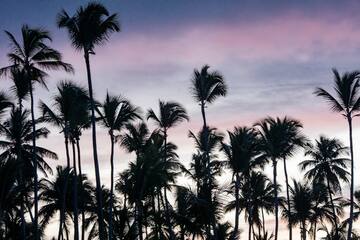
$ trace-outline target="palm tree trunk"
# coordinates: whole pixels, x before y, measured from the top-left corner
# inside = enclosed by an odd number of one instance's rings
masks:
[[[73,203],[74,221],[74,239],[77,240],[79,239],[79,235],[78,218],[78,188],[77,179],[78,175],[77,174],[76,159],[75,142],[72,141],[73,160],[74,177],[73,186]]]
[[[315,220],[314,227],[314,234],[313,232],[314,238],[312,239],[316,240],[317,228],[317,224]]]
[[[61,235],[62,229],[62,225],[65,218],[66,199],[67,190],[69,177],[69,173],[68,171],[66,178],[63,189],[64,189],[64,195],[62,196],[61,203],[60,216],[59,225],[58,240],[59,240]],[[67,168],[69,172],[70,169],[70,156],[68,142],[68,125],[69,124],[65,123],[64,134],[65,142],[65,146],[67,162]]]
[[[353,221],[354,201],[354,161],[353,146],[352,127],[352,117],[349,113],[347,116],[347,117],[349,128],[349,134],[350,148],[351,168],[351,175],[350,194],[350,210],[349,225],[348,229],[347,240],[351,240],[352,230]]]
[[[109,220],[109,240],[112,240],[113,234],[113,198],[114,180],[114,144],[115,142],[113,132],[114,131],[110,130],[111,149],[110,164],[111,162],[111,180],[110,195],[110,199]]]
[[[89,56],[89,52],[85,50],[84,58],[85,58],[88,82],[89,93],[91,106],[91,118],[92,134],[93,154],[95,171],[96,183],[96,195],[98,207],[97,209],[98,211],[98,216],[99,232],[100,240],[104,240],[104,234],[103,209],[102,196],[101,185],[100,172],[98,159],[97,152],[96,131],[95,114],[95,105],[93,97],[93,93],[91,76],[90,65]]]
[[[85,219],[84,200],[82,195],[84,190],[83,189],[83,183],[82,178],[83,174],[82,173],[81,160],[81,156],[79,139],[77,137],[76,142],[77,152],[78,162],[79,174],[81,178],[80,184],[80,188],[81,206],[81,213],[82,217],[81,230],[81,239],[84,240],[85,238]]]
[[[274,190],[274,198],[275,216],[275,235],[274,240],[277,240],[278,238],[278,229],[279,225],[278,212],[278,194],[277,177],[277,163],[276,159],[273,159],[273,172]]]
[[[265,224],[266,226],[265,221],[264,208],[261,208],[262,219],[262,223],[263,227],[262,225],[263,232],[263,236],[265,236],[266,232],[266,228]]]
[[[337,237],[339,236],[338,227],[336,212],[335,207],[332,196],[332,193],[329,180],[327,178],[327,186],[329,194],[332,210],[333,217],[335,230],[336,236]]]
[[[172,228],[171,223],[169,209],[169,205],[167,195],[167,191],[166,187],[164,187],[164,191],[165,205],[165,209],[167,225],[170,235],[170,240],[175,240],[175,235]],[[166,163],[167,159],[167,130],[165,127],[164,132],[164,160]]]
[[[205,129],[207,126],[207,124],[205,112],[205,103],[203,100],[201,103],[201,110],[203,121],[203,128]]]
[[[251,231],[251,222],[250,215],[249,213],[248,222],[248,240],[251,240],[251,234],[252,236]]]
[[[283,157],[284,169],[286,183],[286,187],[287,201],[287,205],[289,217],[288,220],[289,236],[289,240],[292,240],[292,228],[291,215],[290,198],[289,186],[288,177],[286,162],[286,159],[284,158]]]
[[[36,138],[35,134],[36,128],[35,123],[34,102],[32,83],[30,79],[28,83],[29,85],[29,89],[31,104],[31,110],[32,130],[32,159],[34,171],[33,176],[34,174],[34,226],[35,230],[34,237],[35,235],[35,240],[39,240],[38,215],[38,182],[37,165],[37,161],[35,156],[36,154]]]
[[[239,207],[239,188],[240,180],[239,173],[236,173],[235,188],[235,199],[236,203],[235,206],[235,223],[233,235],[233,239],[237,239],[236,238],[238,234],[239,224],[239,214],[240,216]]]

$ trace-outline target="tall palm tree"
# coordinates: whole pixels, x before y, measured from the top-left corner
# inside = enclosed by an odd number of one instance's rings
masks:
[[[62,55],[56,50],[47,45],[47,41],[52,41],[48,31],[38,28],[31,28],[27,25],[23,25],[21,31],[22,42],[19,42],[10,32],[6,31],[5,32],[9,39],[11,46],[11,50],[8,54],[10,65],[0,69],[0,76],[10,74],[15,68],[19,68],[24,74],[26,81],[23,83],[28,85],[31,105],[31,114],[33,131],[32,141],[33,149],[34,175],[34,198],[35,202],[34,209],[34,227],[36,231],[35,235],[35,239],[38,239],[38,182],[36,154],[36,147],[34,101],[33,91],[34,83],[37,82],[46,87],[45,80],[47,76],[46,70],[57,70],[62,69],[68,72],[72,72],[73,70],[72,65],[62,62]]]
[[[353,223],[354,183],[354,163],[353,142],[353,138],[352,133],[353,129],[352,122],[353,118],[357,116],[360,110],[359,81],[359,75],[360,73],[356,71],[352,72],[346,72],[342,75],[335,69],[333,69],[334,77],[334,81],[335,97],[327,91],[322,88],[317,88],[314,93],[316,95],[323,98],[330,104],[331,110],[335,112],[340,113],[345,117],[348,123],[349,132],[350,152],[351,167],[350,172],[351,176],[350,185],[350,214],[348,231],[347,240],[351,240],[352,229]]]
[[[164,147],[167,146],[168,129],[174,127],[181,122],[185,120],[189,120],[188,116],[185,109],[179,103],[173,102],[166,102],[159,100],[159,115],[157,116],[155,112],[151,109],[149,110],[147,115],[147,119],[153,119],[157,125],[161,130],[163,134],[164,138]],[[172,228],[170,221],[169,211],[169,207],[166,188],[164,188],[165,208],[166,215],[168,227],[170,234],[170,239],[175,240],[175,235]],[[167,152],[165,147],[164,158],[166,161]]]
[[[279,206],[277,176],[277,166],[278,160],[283,159],[290,155],[291,155],[293,148],[291,144],[293,144],[290,137],[292,132],[290,130],[291,128],[289,127],[288,120],[284,120],[277,118],[267,117],[254,125],[258,128],[259,136],[260,136],[259,145],[260,148],[267,160],[272,162],[273,168],[273,183],[275,188],[274,193],[275,222],[275,228],[274,239],[278,240],[279,214]]]
[[[108,93],[104,102],[101,106],[101,110],[99,112],[101,117],[101,121],[103,125],[107,128],[110,137],[111,145],[111,153],[110,157],[111,171],[110,175],[111,179],[110,195],[109,218],[109,239],[113,239],[113,206],[114,184],[114,147],[116,140],[116,136],[120,134],[124,127],[131,122],[136,119],[140,119],[140,113],[138,108],[133,106],[130,102],[120,97],[114,96],[110,96]]]
[[[287,169],[287,158],[292,156],[298,147],[305,147],[307,143],[306,137],[301,133],[301,129],[303,128],[302,124],[297,120],[286,117],[282,118],[284,119],[277,120],[279,124],[284,126],[285,129],[283,137],[286,145],[287,145],[286,149],[283,149],[283,157],[284,170],[286,186],[286,194],[288,211],[291,211],[290,202],[290,190],[288,174]],[[291,218],[288,222],[289,234],[289,240],[292,240],[292,233]],[[289,212],[289,216],[291,217],[291,212]]]
[[[88,98],[87,91],[81,87],[70,81],[65,81],[59,83],[57,88],[59,93],[54,96],[54,102],[52,106],[49,106],[42,102],[40,102],[40,109],[42,113],[42,120],[50,123],[59,128],[64,135],[67,164],[68,169],[71,166],[70,163],[69,142],[72,138],[72,134],[77,125],[79,116],[81,118],[87,113],[88,109]],[[77,212],[77,195],[79,194],[74,193],[73,203],[74,207],[74,213]],[[75,218],[75,238],[78,239],[79,235],[77,218]],[[76,178],[75,178],[73,191],[77,192],[77,187]],[[66,205],[65,207],[66,202],[64,197],[63,202],[63,208],[65,211]],[[65,193],[66,191],[68,181],[64,182]],[[74,160],[73,167],[76,174],[76,163]],[[65,212],[61,211],[62,214],[61,217],[64,217]],[[62,222],[60,219],[60,225]],[[74,143],[73,146],[74,149]]]
[[[229,144],[222,143],[222,149],[226,156],[226,164],[232,172],[233,178],[235,177],[235,180],[233,180],[235,186],[235,190],[234,194],[235,198],[235,224],[233,234],[233,239],[238,235],[239,227],[239,223],[240,209],[238,204],[240,195],[239,194],[240,186],[241,182],[241,178],[245,178],[249,176],[251,169],[257,165],[260,161],[259,160],[261,157],[258,145],[257,133],[254,129],[245,127],[235,127],[232,132],[228,131],[229,140]]]
[[[218,97],[222,96],[226,96],[227,92],[227,86],[225,82],[224,78],[222,74],[216,71],[209,72],[208,69],[211,67],[208,65],[204,65],[199,72],[196,68],[193,75],[191,80],[192,84],[191,88],[191,92],[195,100],[200,104],[203,121],[203,128],[207,127],[206,115],[205,114],[205,109],[207,105],[213,103]]]
[[[102,222],[103,218],[101,190],[101,184],[99,166],[97,152],[96,134],[95,113],[95,107],[90,66],[90,54],[94,54],[95,46],[104,44],[108,40],[111,33],[114,32],[120,31],[120,29],[116,14],[110,15],[107,9],[102,4],[94,2],[90,2],[87,6],[78,8],[74,16],[70,16],[64,9],[57,15],[57,23],[60,28],[66,28],[69,34],[69,37],[73,46],[76,50],[83,51],[84,55],[87,72],[88,87],[90,99],[91,109],[92,140],[93,144],[93,155],[95,168],[96,184],[99,220],[100,239],[104,239],[102,232],[104,231]]]
[[[325,184],[327,188],[332,208],[334,227],[337,234],[337,229],[339,229],[338,222],[337,214],[335,208],[333,197],[334,192],[341,192],[341,188],[340,181],[349,182],[349,174],[347,170],[347,165],[350,160],[344,157],[347,153],[348,149],[337,139],[330,139],[320,135],[320,139],[316,141],[314,146],[312,145],[308,146],[305,153],[305,156],[309,156],[312,159],[305,160],[300,163],[301,170],[306,171],[305,178],[311,181],[315,184]]]

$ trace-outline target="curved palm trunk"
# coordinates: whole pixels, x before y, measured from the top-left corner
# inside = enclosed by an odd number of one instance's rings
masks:
[[[290,197],[289,185],[288,180],[288,176],[286,163],[286,159],[284,158],[283,157],[284,169],[286,183],[286,187],[287,201],[287,205],[289,217],[288,221],[289,235],[289,240],[292,240],[292,229],[291,214]]]
[[[35,123],[34,102],[33,92],[31,80],[29,80],[29,89],[31,105],[31,110],[32,130],[32,159],[34,170],[34,174],[33,172],[34,178],[34,224],[35,232],[34,237],[35,235],[35,240],[39,240],[38,216],[38,180],[37,165],[37,161],[35,156],[36,154],[36,138],[35,134],[36,128]]]
[[[335,207],[333,200],[332,193],[329,181],[327,178],[327,186],[329,194],[332,210],[333,217],[335,230],[336,236],[337,237],[339,236],[338,227],[336,212]]]
[[[353,221],[354,201],[354,161],[353,146],[352,127],[352,118],[350,114],[349,113],[347,117],[349,128],[349,134],[350,148],[351,168],[351,175],[350,194],[350,210],[349,225],[348,229],[347,240],[351,240],[352,231]]]
[[[239,196],[240,180],[239,173],[236,173],[235,192],[235,202],[236,200],[235,209],[235,224],[234,228],[233,237],[232,239],[236,239],[237,235],[238,235],[239,223],[239,217],[240,213],[239,204]]]
[[[77,177],[78,177],[77,173],[76,162],[76,158],[75,143],[73,142],[72,141],[73,160],[74,177],[73,186],[73,204],[74,222],[74,239],[77,240],[79,239],[79,235],[78,218],[78,190]]]
[[[92,134],[93,154],[95,171],[96,183],[96,195],[98,207],[97,209],[98,211],[98,216],[99,232],[100,240],[104,240],[104,236],[103,209],[101,186],[100,172],[98,159],[97,152],[96,130],[95,115],[95,105],[93,97],[93,93],[91,76],[90,65],[89,56],[89,52],[85,50],[84,58],[85,58],[88,82],[89,93],[91,106],[91,118]]]
[[[84,200],[82,196],[83,190],[84,192],[83,187],[82,176],[83,176],[82,172],[81,161],[81,156],[79,139],[76,139],[76,146],[77,150],[78,164],[79,174],[81,177],[80,186],[80,190],[81,196],[80,194],[81,200],[81,216],[82,220],[81,227],[81,239],[84,240],[85,238],[85,221]]]
[[[275,216],[275,233],[274,240],[277,240],[278,238],[278,229],[279,225],[278,212],[278,194],[277,177],[277,163],[276,159],[273,159],[273,172],[274,190],[274,198]]]
[[[109,240],[112,240],[113,234],[113,198],[114,180],[114,144],[115,142],[113,132],[114,131],[110,130],[111,149],[110,164],[111,162],[111,180],[110,195],[110,199],[109,220]]]

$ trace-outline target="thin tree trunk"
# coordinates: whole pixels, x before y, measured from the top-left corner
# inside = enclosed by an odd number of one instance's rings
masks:
[[[262,223],[263,227],[262,225],[263,232],[263,236],[265,236],[266,232],[265,221],[264,208],[261,208],[262,216]]]
[[[62,197],[61,202],[60,217],[59,221],[59,225],[58,240],[60,240],[61,235],[62,231],[62,225],[65,218],[66,200],[67,191],[69,178],[70,164],[70,156],[68,144],[68,126],[66,122],[65,125],[64,134],[65,142],[65,146],[67,162],[67,172],[66,179],[64,183],[64,188],[63,186],[64,194],[60,197]]]
[[[175,235],[172,228],[171,223],[169,211],[169,205],[167,197],[167,191],[166,187],[164,187],[164,191],[165,205],[165,210],[167,225],[170,235],[170,240],[175,240]],[[167,130],[165,127],[164,132],[164,160],[166,163],[167,159]]]
[[[332,196],[332,193],[329,180],[327,179],[326,178],[327,182],[327,186],[329,194],[331,204],[332,208],[332,212],[333,216],[334,224],[336,236],[337,237],[339,236],[338,227],[336,212],[335,207]]]
[[[273,172],[274,190],[274,198],[275,216],[275,235],[274,240],[277,240],[278,238],[278,228],[279,224],[278,213],[278,194],[277,177],[277,163],[276,159],[273,159]]]
[[[73,203],[74,221],[74,239],[77,240],[79,239],[79,235],[78,216],[78,187],[77,180],[78,174],[77,176],[76,157],[75,142],[72,142],[73,160],[74,177],[73,184],[73,195],[74,193],[73,199]]]
[[[39,240],[38,216],[38,180],[37,165],[37,161],[35,156],[36,154],[36,138],[35,134],[36,128],[35,123],[34,102],[32,83],[30,79],[29,81],[29,89],[31,104],[31,110],[32,130],[32,159],[34,171],[33,176],[34,174],[34,216],[35,240]]]
[[[314,238],[312,239],[316,240],[317,228],[317,224],[315,220],[314,227],[314,234],[313,232]]]
[[[110,199],[109,220],[109,240],[112,240],[113,234],[113,198],[114,180],[114,141],[115,143],[113,132],[114,131],[110,130],[111,149],[110,164],[111,162],[111,180],[110,195]]]
[[[251,231],[251,221],[250,216],[249,214],[248,221],[248,240],[251,240],[251,234],[252,236]]]
[[[103,209],[102,196],[101,185],[100,172],[97,151],[96,133],[95,112],[95,105],[93,97],[93,93],[91,76],[90,65],[89,56],[89,52],[85,50],[85,56],[84,54],[86,65],[89,92],[91,107],[91,118],[92,134],[93,154],[95,171],[96,183],[96,192],[98,216],[99,232],[100,240],[104,240],[104,236]]]
[[[348,229],[347,240],[351,240],[352,233],[353,219],[354,199],[354,161],[353,146],[352,127],[352,118],[350,114],[349,113],[347,117],[349,128],[349,134],[350,148],[351,168],[351,175],[350,194],[350,210],[349,225]]]
[[[288,220],[289,236],[289,240],[292,240],[292,229],[291,214],[290,197],[289,187],[288,176],[286,163],[286,159],[284,158],[283,157],[284,169],[286,183],[286,187],[287,201],[287,205],[289,217]]]
[[[80,187],[81,207],[82,223],[81,224],[81,239],[84,240],[85,238],[85,214],[84,207],[83,190],[84,192],[83,185],[82,176],[83,176],[82,172],[81,161],[81,156],[79,139],[76,139],[76,143],[78,160],[79,176],[80,174],[81,179],[80,183]]]
[[[236,173],[235,188],[235,202],[236,200],[235,209],[235,223],[233,235],[233,239],[237,239],[236,238],[238,234],[239,224],[239,214],[240,216],[239,209],[239,186],[240,182],[239,173]]]
[[[205,112],[205,103],[203,100],[201,103],[201,110],[203,121],[203,128],[205,129],[207,126],[207,124]]]

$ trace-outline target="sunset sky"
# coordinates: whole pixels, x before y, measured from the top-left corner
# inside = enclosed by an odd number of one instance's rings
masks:
[[[95,95],[98,100],[103,100],[107,91],[113,94],[121,94],[142,108],[143,112],[150,108],[157,110],[158,99],[179,101],[187,108],[191,121],[170,131],[170,140],[177,144],[181,161],[187,165],[194,150],[192,142],[187,136],[189,130],[198,131],[202,124],[199,106],[193,101],[189,89],[193,70],[207,64],[224,75],[229,88],[228,96],[217,101],[206,109],[209,124],[224,132],[236,126],[251,125],[265,116],[290,116],[299,120],[304,124],[304,132],[312,140],[322,134],[340,138],[348,145],[346,121],[338,114],[331,113],[326,103],[312,94],[316,86],[331,90],[333,78],[331,68],[335,67],[341,72],[360,69],[360,1],[262,1],[216,0],[190,1],[160,0],[136,1],[111,0],[102,2],[113,13],[118,13],[122,29],[120,33],[113,34],[106,45],[95,49],[96,55],[92,56],[91,62]],[[25,23],[33,27],[41,26],[50,31],[53,38],[52,46],[63,53],[65,61],[74,65],[76,73],[72,75],[54,71],[48,80],[49,92],[37,85],[35,92],[36,98],[50,104],[52,94],[56,92],[56,85],[59,80],[71,79],[87,87],[83,56],[71,47],[65,31],[57,29],[55,22],[56,15],[62,8],[71,13],[86,1],[65,0],[57,1],[40,0],[34,1],[2,0],[0,10],[0,30],[7,30],[19,37],[21,25]],[[100,129],[99,134],[99,154],[103,182],[108,185],[109,175],[109,144],[106,130]],[[41,144],[57,152],[61,159],[51,165],[65,164],[63,140],[56,129],[52,129],[53,134]],[[90,132],[86,132],[81,141],[85,173],[94,176]],[[355,173],[360,171],[360,121],[355,119]],[[116,171],[122,171],[133,157],[116,148]],[[5,33],[0,32],[0,67],[7,64],[6,52],[10,51]],[[297,165],[302,158],[301,151],[290,164],[290,177],[302,179]],[[6,90],[11,82],[1,79],[1,90]],[[359,187],[359,173],[355,177],[355,185]],[[282,165],[279,165],[280,179],[283,179]],[[287,234],[282,234],[280,240],[287,240]]]

